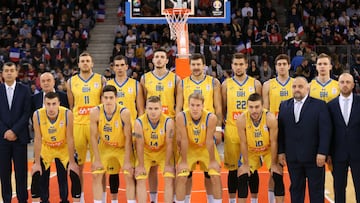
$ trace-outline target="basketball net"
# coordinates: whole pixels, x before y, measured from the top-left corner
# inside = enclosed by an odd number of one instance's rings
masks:
[[[191,10],[186,8],[171,8],[164,10],[166,20],[169,25],[171,37],[172,41],[176,39],[177,43],[177,50],[178,54],[175,62],[176,66],[176,73],[182,78],[186,77],[190,75],[189,60],[189,47],[188,26],[187,21]]]

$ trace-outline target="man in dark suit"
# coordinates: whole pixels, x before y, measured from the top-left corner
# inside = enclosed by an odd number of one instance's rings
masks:
[[[55,87],[55,80],[53,75],[49,72],[44,72],[40,77],[40,84],[42,91],[37,94],[31,96],[31,104],[32,112],[34,112],[38,109],[43,107],[44,95],[49,92],[54,92],[58,93],[60,100],[60,105],[69,108],[69,106],[66,93],[59,91],[55,90],[54,85]],[[60,169],[63,167],[61,161],[56,157],[55,162],[58,174],[58,181],[60,197],[62,202],[68,202],[68,184],[66,171]],[[40,193],[42,202],[48,202],[49,198],[49,176],[50,170],[48,171],[44,171],[48,173],[43,173],[40,179],[41,183],[41,188],[40,186],[41,191]]]
[[[278,118],[279,125],[278,146],[279,162],[283,165],[287,164],[291,182],[290,191],[292,203],[303,203],[305,194],[306,177],[308,181],[310,200],[312,202],[324,202],[325,164],[325,160],[329,150],[331,137],[331,119],[326,104],[322,101],[309,96],[309,85],[306,79],[302,77],[298,77],[294,79],[292,87],[293,98],[285,101],[281,103]]]
[[[3,72],[4,84],[0,84],[0,132],[1,136],[0,141],[0,176],[2,188],[2,196],[4,203],[11,203],[12,195],[12,186],[11,181],[12,163],[13,161],[15,174],[17,199],[19,203],[26,203],[28,198],[27,185],[27,174],[28,170],[27,163],[27,144],[29,140],[28,123],[31,111],[30,98],[30,90],[28,87],[16,82],[16,78],[18,74],[15,63],[9,62],[3,65]]]
[[[357,202],[360,202],[360,155],[359,151],[360,143],[360,138],[359,134],[360,130],[360,97],[352,94],[352,92],[355,85],[354,80],[352,75],[348,73],[343,73],[339,78],[340,96],[334,99],[327,105],[330,113],[333,125],[333,131],[329,156],[328,161],[329,166],[333,168],[332,172],[334,180],[335,202],[338,203],[346,203],[346,191],[348,171],[348,167],[350,167],[354,184],[355,191]]]

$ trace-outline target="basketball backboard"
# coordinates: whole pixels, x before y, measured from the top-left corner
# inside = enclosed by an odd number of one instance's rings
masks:
[[[164,9],[171,8],[179,7],[186,8],[190,9],[190,15],[187,24],[199,24],[222,23],[230,23],[230,0],[197,0],[199,1],[191,0],[127,0],[125,5],[126,17],[125,19],[127,24],[168,24],[165,18]]]

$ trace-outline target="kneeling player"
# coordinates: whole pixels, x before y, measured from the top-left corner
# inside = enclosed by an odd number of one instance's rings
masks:
[[[100,203],[104,198],[102,197],[105,186],[105,181],[104,179],[105,173],[109,173],[109,180],[112,202],[117,202],[118,197],[119,177],[120,168],[122,168],[125,174],[127,202],[130,203],[135,203],[135,189],[133,175],[133,156],[131,132],[131,126],[130,111],[116,102],[117,89],[112,85],[108,85],[103,88],[101,97],[102,103],[90,111],[90,122],[91,142],[94,155],[94,162],[92,163],[94,203]]]
[[[146,113],[139,117],[135,122],[134,131],[134,135],[136,138],[137,164],[135,171],[135,177],[137,181],[136,191],[139,203],[145,203],[147,198],[146,187],[146,180],[152,166],[159,166],[163,173],[165,185],[164,198],[166,203],[169,203],[173,201],[173,195],[174,191],[173,182],[175,175],[174,163],[172,162],[173,155],[174,120],[162,113],[162,107],[160,97],[156,96],[150,96],[146,102]]]
[[[274,115],[263,108],[263,101],[261,95],[254,93],[249,96],[248,101],[248,110],[243,113],[237,120],[236,122],[240,139],[242,158],[242,164],[238,170],[238,202],[241,203],[241,202],[245,203],[248,195],[248,184],[252,184],[252,176],[254,176],[253,172],[261,167],[262,163],[265,163],[267,168],[270,169],[275,185],[274,189],[275,197],[277,203],[284,201],[284,186],[282,174],[282,169],[277,161],[277,137],[278,129],[277,120]],[[258,189],[258,184],[256,186]]]
[[[72,184],[71,192],[73,198],[73,202],[79,202],[80,200],[81,188],[79,176],[79,169],[74,157],[73,125],[73,116],[70,110],[60,106],[60,102],[59,95],[54,92],[50,92],[45,95],[44,102],[44,107],[34,112],[33,119],[34,132],[35,134],[34,145],[35,161],[32,170],[32,179],[31,190],[33,202],[40,202],[40,197],[41,191],[48,190],[48,188],[43,188],[44,185],[49,185],[49,183],[44,183],[45,180],[49,181],[49,179],[44,177],[49,175],[51,162],[55,159],[59,159],[63,166],[58,168],[58,170],[63,170],[63,172],[58,172],[58,179],[67,180],[66,170],[69,171]],[[62,202],[68,202],[67,198],[66,200],[62,200]],[[59,174],[64,174],[60,177]]]

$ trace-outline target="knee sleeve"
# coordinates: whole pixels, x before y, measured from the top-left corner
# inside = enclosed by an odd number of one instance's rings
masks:
[[[111,194],[116,194],[118,193],[119,183],[119,175],[117,174],[112,174],[110,175],[109,176],[109,182]]]
[[[41,176],[39,171],[35,172],[32,176],[31,189],[32,198],[39,198],[40,196],[40,176]]]
[[[277,196],[284,196],[285,194],[284,184],[283,180],[283,176],[279,174],[275,173],[273,173],[273,176],[272,176],[274,180],[274,195]]]
[[[237,184],[238,188],[237,188],[238,190],[238,198],[247,198],[248,194],[248,183],[249,179],[248,174],[244,174],[238,177],[238,186]]]
[[[229,171],[228,176],[228,189],[229,193],[236,193],[237,187],[237,170],[232,170],[234,171]]]
[[[71,193],[73,198],[80,198],[81,194],[81,187],[80,178],[76,173],[71,170],[70,173],[70,177],[72,184],[71,189]]]
[[[259,187],[259,176],[257,170],[255,170],[254,173],[252,173],[249,179],[249,185],[250,191],[253,195],[254,194],[258,193]]]
[[[209,176],[208,172],[204,172],[204,178],[210,179],[210,174]]]
[[[192,178],[192,172],[191,170],[188,176],[189,179]]]

